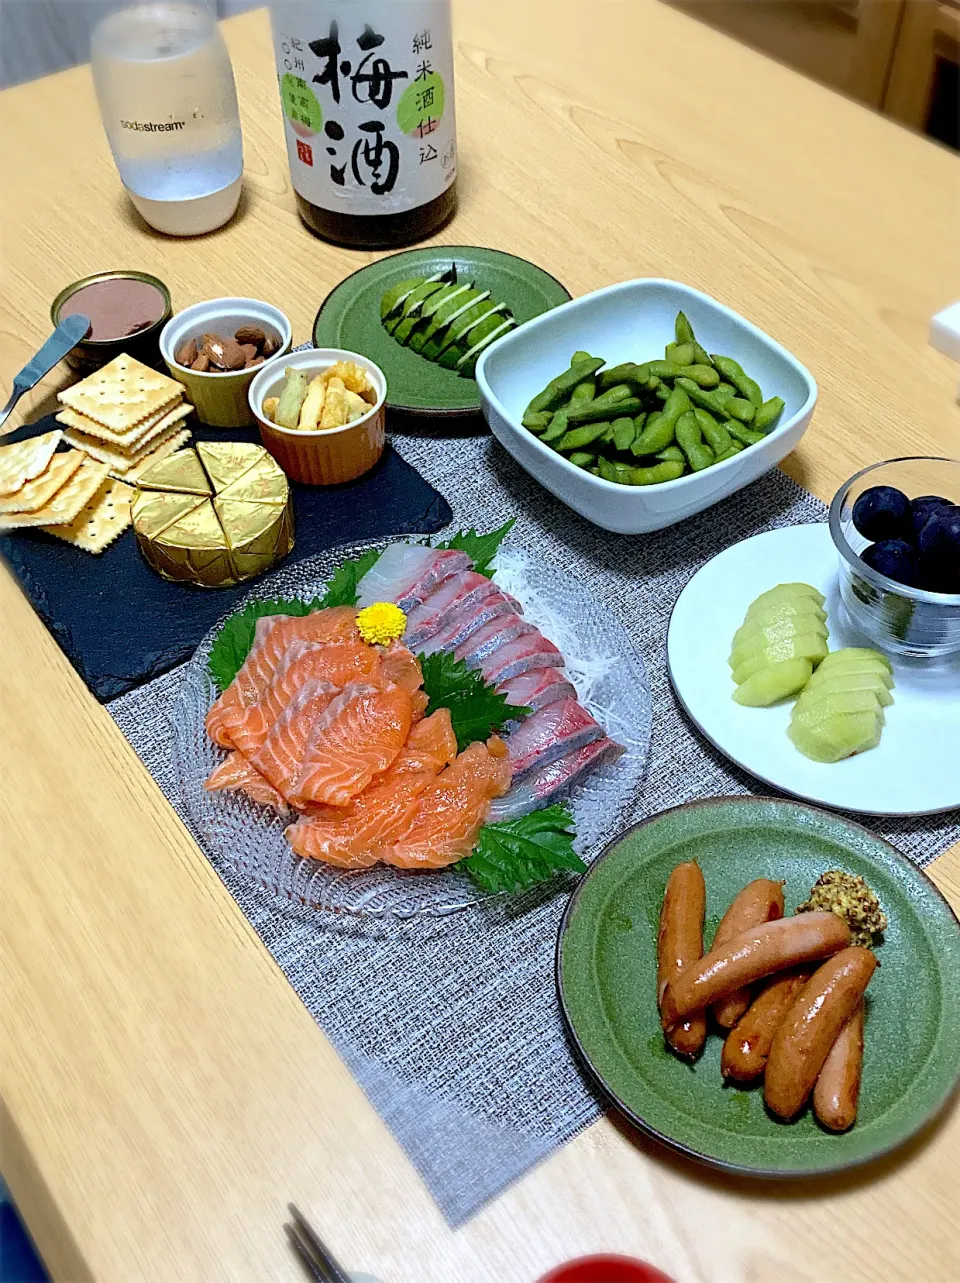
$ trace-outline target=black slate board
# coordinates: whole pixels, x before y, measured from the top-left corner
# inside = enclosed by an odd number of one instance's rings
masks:
[[[92,556],[40,531],[25,530],[0,537],[0,551],[36,610],[94,695],[104,703],[186,661],[218,618],[246,596],[254,582],[228,589],[201,589],[162,580],[143,560],[130,529],[99,556]],[[388,445],[378,466],[359,480],[336,487],[293,486],[296,544],[287,565],[339,544],[400,534],[436,532],[452,519],[447,501]],[[209,430],[194,424],[194,439],[260,441],[255,429]],[[3,439],[4,444],[59,427],[51,415]]]

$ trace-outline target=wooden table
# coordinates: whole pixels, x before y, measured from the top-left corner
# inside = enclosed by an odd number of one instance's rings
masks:
[[[339,1256],[391,1283],[529,1283],[554,1262],[592,1250],[620,1250],[652,1260],[684,1283],[944,1283],[959,1278],[960,1112],[871,1171],[817,1184],[774,1186],[716,1177],[658,1151],[611,1118],[595,1125],[455,1233],[448,1229],[419,1179],[103,708],[96,705],[5,572],[0,578],[3,655],[0,665],[3,939],[1,1080],[3,1172],[58,1280],[300,1280],[279,1229],[288,1198],[313,1215]],[[458,0],[456,7],[463,210],[441,240],[496,245],[536,260],[579,293],[631,276],[678,277],[716,295],[783,341],[816,373],[822,396],[812,426],[787,470],[824,499],[860,465],[901,453],[957,453],[956,372],[926,344],[927,318],[957,295],[960,165],[955,157],[651,0],[574,4],[572,0]],[[256,295],[283,304],[304,341],[320,298],[366,257],[322,245],[300,228],[291,195],[265,13],[227,24],[243,111],[247,182],[241,216],[221,234],[183,243],[150,234],[125,203],[104,141],[86,67],[3,93],[5,303],[2,368],[8,379],[48,333],[48,302],[68,280],[111,266],[143,267],[168,281],[178,306],[220,294]],[[960,850],[931,867],[939,886],[960,904]],[[55,381],[34,397],[27,414],[51,408]]]

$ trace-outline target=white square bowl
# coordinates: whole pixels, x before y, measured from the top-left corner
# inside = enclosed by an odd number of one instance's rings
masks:
[[[808,370],[788,351],[747,320],[704,293],[671,280],[639,279],[604,288],[558,307],[522,325],[492,345],[481,355],[476,372],[485,416],[494,435],[520,465],[552,493],[593,523],[612,532],[634,534],[664,528],[702,511],[756,480],[795,448],[811,420],[818,388]],[[625,361],[661,360],[665,345],[673,340],[676,313],[684,310],[703,348],[732,357],[761,385],[765,397],[779,395],[786,402],[778,424],[765,439],[726,461],[667,483],[635,487],[606,481],[573,464],[522,426],[521,419],[529,401],[567,367],[574,351],[584,350],[614,366]]]

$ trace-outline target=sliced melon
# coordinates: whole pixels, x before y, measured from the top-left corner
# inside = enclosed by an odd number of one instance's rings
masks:
[[[790,617],[800,618],[811,617],[826,620],[826,611],[818,605],[815,598],[805,594],[794,597],[784,596],[765,602],[755,602],[748,610],[745,617],[745,624],[760,623],[774,623]]]
[[[787,734],[799,751],[812,760],[824,763],[834,763],[853,755],[876,747],[880,741],[884,721],[879,707],[875,711],[865,711],[853,713],[829,712],[816,719],[793,716]]]
[[[823,680],[816,682],[811,679],[804,690],[803,695],[812,699],[823,694],[834,695],[853,691],[868,690],[874,692],[881,706],[886,707],[893,703],[893,696],[890,692],[889,685],[878,671],[860,673],[833,677],[828,676]]]
[[[818,722],[828,716],[841,713],[848,714],[872,711],[882,713],[882,708],[878,694],[875,690],[867,688],[829,692],[817,691],[801,693],[794,706],[793,719],[808,722]]]
[[[807,659],[794,659],[771,665],[765,665],[739,685],[733,695],[734,701],[742,705],[758,707],[766,707],[778,702],[802,689],[808,681],[813,670],[811,661]]]
[[[749,661],[758,659],[770,664],[792,659],[810,659],[816,665],[828,654],[827,639],[816,633],[810,633],[769,642],[750,642],[734,648],[728,661],[734,673]]]
[[[861,664],[867,662],[875,663],[892,673],[892,666],[888,658],[881,652],[868,648],[858,648],[850,647],[831,652],[824,662],[829,667],[850,665],[856,663]]]
[[[825,638],[829,637],[829,630],[825,622],[819,618],[808,614],[790,616],[771,622],[755,622],[748,619],[733,637],[733,648],[737,649],[745,645],[762,645],[798,636],[819,635]]]
[[[795,599],[805,596],[811,598],[822,608],[825,603],[825,596],[809,584],[801,583],[786,583],[777,585],[757,597],[751,605],[751,609],[758,607],[763,604],[777,600],[785,597]]]

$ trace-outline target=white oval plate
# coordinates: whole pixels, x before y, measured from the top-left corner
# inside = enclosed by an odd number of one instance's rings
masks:
[[[960,654],[945,660],[925,661],[890,655],[895,677],[894,704],[886,709],[886,722],[879,747],[834,764],[815,763],[801,754],[786,736],[792,700],[766,709],[742,707],[733,701],[734,686],[728,662],[731,640],[752,601],[763,592],[784,582],[807,582],[826,595],[831,650],[873,644],[851,624],[839,600],[838,557],[826,524],[788,527],[756,535],[720,553],[697,572],[680,595],[670,621],[667,642],[669,672],[679,701],[700,730],[721,752],[755,776],[792,795],[846,811],[891,816],[937,813],[960,807]]]

